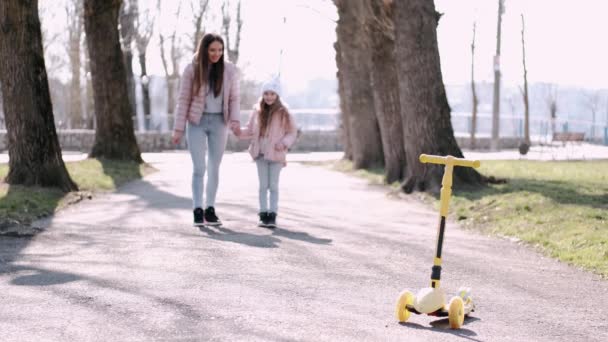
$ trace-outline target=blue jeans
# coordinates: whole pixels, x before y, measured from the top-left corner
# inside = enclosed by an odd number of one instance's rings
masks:
[[[258,157],[256,160],[259,182],[259,196],[260,212],[272,212],[277,213],[278,209],[279,189],[278,190],[279,182],[279,177],[283,164],[279,162],[275,162],[267,160],[262,157]],[[268,205],[268,193],[270,193],[270,202]]]
[[[228,133],[222,114],[204,114],[201,119],[198,125],[188,122],[186,131],[188,147],[191,157],[193,165],[192,182],[192,188],[193,208],[204,208],[214,206],[219,180],[219,168],[226,145]],[[204,206],[203,197],[204,184],[203,179],[207,168],[208,169],[206,192],[206,207]],[[208,148],[208,163],[205,159]]]

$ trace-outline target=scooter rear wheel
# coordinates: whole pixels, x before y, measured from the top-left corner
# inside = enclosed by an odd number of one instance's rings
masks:
[[[399,296],[396,306],[395,313],[396,317],[399,322],[404,322],[408,320],[411,314],[411,312],[407,309],[406,305],[413,305],[414,301],[414,297],[413,293],[405,289]]]
[[[464,319],[464,304],[462,298],[458,296],[456,296],[451,299],[449,303],[448,316],[450,328],[455,329],[459,329],[463,325]]]

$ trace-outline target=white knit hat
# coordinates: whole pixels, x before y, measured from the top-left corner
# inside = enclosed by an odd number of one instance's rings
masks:
[[[276,93],[280,98],[281,96],[281,84],[279,79],[277,76],[273,76],[272,78],[265,82],[264,83],[261,90],[262,94],[266,91],[272,91]]]

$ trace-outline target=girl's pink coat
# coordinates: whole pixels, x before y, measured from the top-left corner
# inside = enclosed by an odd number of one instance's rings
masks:
[[[260,151],[260,141],[259,132],[260,128],[258,120],[258,110],[254,109],[246,126],[241,129],[240,139],[252,139],[248,151],[254,159],[261,153],[265,154],[263,158],[277,162],[281,162],[286,166],[286,159],[287,149],[280,151],[275,150],[275,145],[280,142],[284,144],[288,148],[292,146],[297,137],[297,129],[292,115],[287,112],[283,107],[274,112],[268,127],[268,142],[267,147],[264,151]],[[288,114],[290,119],[290,125],[284,125],[280,119],[280,112],[284,112]]]

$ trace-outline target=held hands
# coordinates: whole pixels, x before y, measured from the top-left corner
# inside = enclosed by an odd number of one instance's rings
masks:
[[[174,131],[172,137],[172,142],[174,145],[178,145],[180,142],[183,136],[184,132],[182,131]]]
[[[287,146],[281,142],[279,142],[275,144],[275,150],[280,152],[283,151],[287,150]]]
[[[229,126],[234,135],[238,137],[241,133],[240,123],[239,121],[231,120]]]

